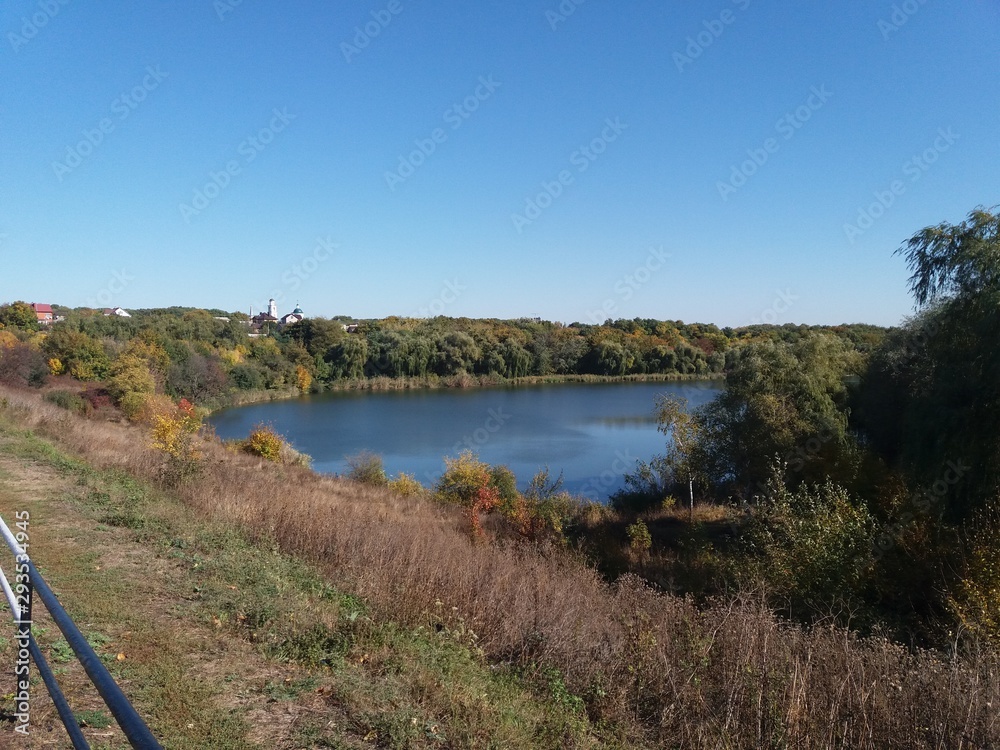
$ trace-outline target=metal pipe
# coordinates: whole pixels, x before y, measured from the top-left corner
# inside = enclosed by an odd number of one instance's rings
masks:
[[[129,741],[136,750],[161,750],[161,746],[115,681],[96,653],[90,646],[38,572],[33,563],[29,559],[28,566],[35,591],[42,600],[53,620],[61,631]]]
[[[90,746],[83,734],[76,718],[57,683],[54,676],[32,635],[29,639],[29,649],[44,683],[73,744],[74,750],[90,750]]]
[[[40,574],[3,519],[0,517],[0,532],[16,556],[24,556],[34,590],[42,600],[53,620],[59,628],[132,746],[137,750],[163,750],[160,745],[113,678],[96,653],[90,646]]]

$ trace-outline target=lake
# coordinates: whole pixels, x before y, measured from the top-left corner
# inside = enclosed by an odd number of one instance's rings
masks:
[[[666,437],[657,431],[653,417],[654,397],[665,392],[687,398],[692,409],[712,400],[724,387],[720,380],[643,383],[564,384],[521,387],[423,390],[384,392],[351,391],[329,393],[222,410],[209,419],[221,439],[245,438],[256,423],[269,424],[297,449],[311,455],[315,470],[333,474],[347,471],[346,457],[364,450],[380,455],[390,477],[404,471],[430,487],[445,469],[443,458],[470,448],[489,464],[505,464],[514,472],[522,489],[539,469],[548,466],[553,477],[563,474],[565,490],[598,501],[624,486],[624,474],[633,470],[638,459],[647,460],[663,451]]]

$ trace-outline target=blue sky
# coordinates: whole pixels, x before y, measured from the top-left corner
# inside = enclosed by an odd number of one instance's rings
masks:
[[[961,220],[974,206],[1000,204],[1000,4],[996,0],[816,3],[735,0],[613,3],[602,0],[300,2],[8,0],[0,11],[0,299],[133,307],[182,305],[257,311],[274,295],[283,313],[299,302],[309,315],[539,317],[566,322],[637,316],[736,325],[763,322],[895,324],[912,311],[903,261],[892,253],[907,237],[928,224]]]

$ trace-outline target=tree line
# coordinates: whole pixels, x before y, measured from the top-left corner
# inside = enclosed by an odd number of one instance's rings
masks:
[[[440,317],[431,319],[393,318],[361,321],[351,334],[344,330],[345,319],[310,318],[259,337],[251,336],[246,314],[184,308],[134,310],[130,318],[106,316],[95,310],[54,308],[66,319],[43,329],[27,305],[17,302],[0,306],[0,343],[4,348],[0,376],[9,382],[38,383],[48,376],[67,374],[78,381],[109,384],[117,392],[161,393],[213,406],[240,391],[297,389],[314,392],[367,381],[411,379],[423,384],[475,377],[487,382],[503,382],[529,377],[564,376],[618,377],[640,375],[688,377],[721,376],[737,350],[751,341],[796,341],[822,329],[855,350],[869,351],[885,332],[874,326],[757,326],[735,329],[712,325],[642,319],[606,321],[603,325],[569,324],[531,320],[485,320]]]

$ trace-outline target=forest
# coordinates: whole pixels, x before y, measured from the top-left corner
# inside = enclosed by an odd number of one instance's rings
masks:
[[[793,342],[822,330],[842,340],[849,349],[868,352],[876,346],[886,331],[875,326],[853,325],[832,327],[763,325],[736,329],[678,321],[610,320],[603,325],[569,324],[527,320],[506,321],[440,317],[431,319],[391,318],[358,322],[357,330],[347,334],[343,325],[350,318],[311,318],[252,338],[246,314],[179,308],[131,311],[132,318],[103,315],[100,310],[53,308],[65,319],[42,331],[26,302],[0,305],[0,340],[6,348],[0,379],[12,383],[39,383],[47,377],[68,374],[76,381],[103,385],[118,404],[127,393],[162,393],[206,406],[218,406],[242,392],[291,389],[317,393],[329,388],[494,384],[534,377],[595,376],[722,377],[728,359],[741,345],[764,340]]]

